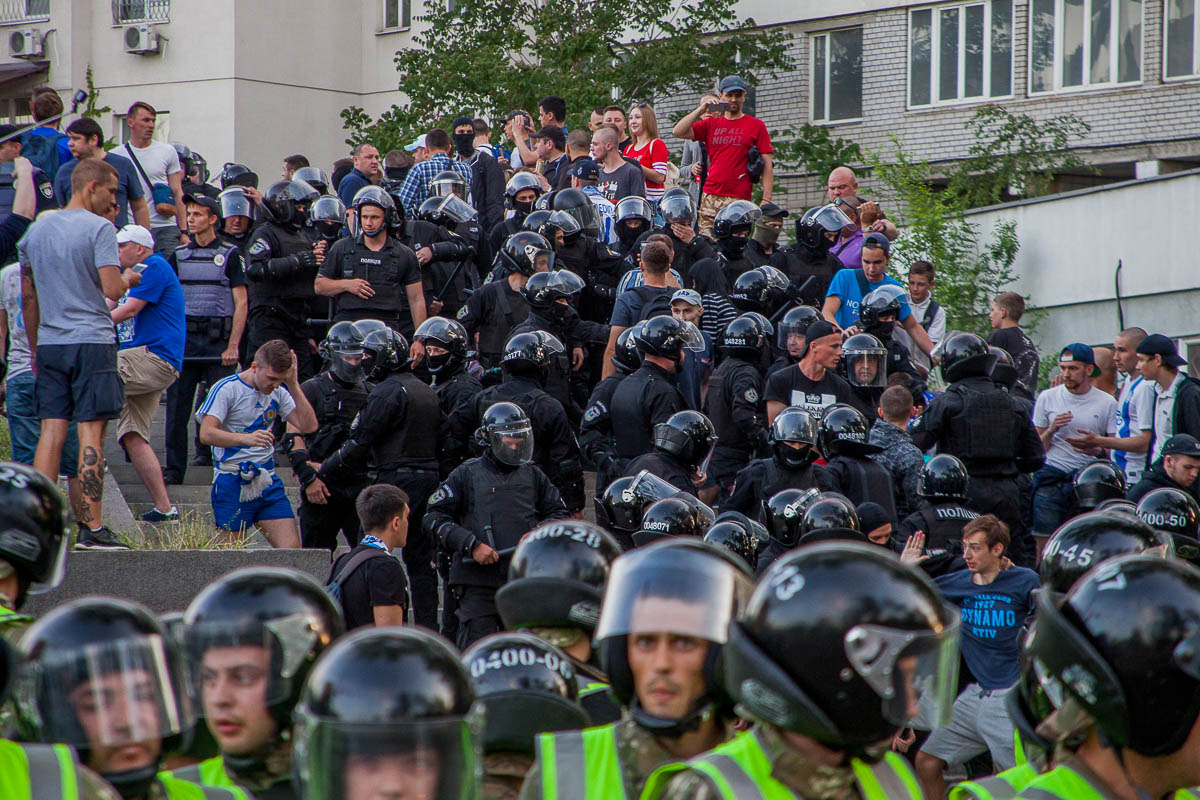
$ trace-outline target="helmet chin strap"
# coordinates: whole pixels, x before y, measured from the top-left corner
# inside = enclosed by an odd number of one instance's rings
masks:
[[[707,693],[695,702],[692,709],[681,719],[672,719],[654,715],[643,709],[638,698],[635,694],[630,704],[630,710],[632,717],[637,724],[656,736],[664,738],[677,739],[688,733],[698,730],[703,723],[712,718],[716,712],[716,701]]]
[[[159,766],[156,762],[152,763],[144,767],[113,773],[105,773],[101,776],[116,790],[123,800],[136,800],[147,796],[159,770]]]

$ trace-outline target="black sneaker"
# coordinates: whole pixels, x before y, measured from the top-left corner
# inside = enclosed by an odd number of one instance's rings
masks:
[[[166,512],[162,512],[153,507],[148,511],[144,513],[140,516],[140,520],[151,523],[170,522],[178,522],[180,518],[179,512],[174,505]]]
[[[208,467],[213,466],[211,451],[205,450],[205,451],[194,456],[190,463],[191,466]]]
[[[128,545],[122,542],[106,525],[94,531],[80,524],[75,546],[75,550],[127,550],[131,549]]]

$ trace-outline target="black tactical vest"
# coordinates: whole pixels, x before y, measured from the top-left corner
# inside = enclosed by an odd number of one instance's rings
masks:
[[[337,269],[342,280],[361,279],[369,282],[375,293],[371,298],[363,298],[349,292],[340,293],[335,299],[335,313],[346,318],[364,318],[368,316],[376,316],[385,320],[394,320],[398,317],[401,305],[407,303],[405,288],[401,283],[401,252],[394,242],[390,241],[379,251],[372,251],[364,243],[358,243],[342,255]]]
[[[407,411],[404,419],[394,421],[399,427],[393,429],[393,434],[373,445],[373,460],[380,472],[405,466],[436,467],[437,448],[440,429],[438,423],[440,414],[436,392],[412,373],[405,372],[389,376],[381,385],[398,382],[402,387],[407,397]]]
[[[327,372],[312,379],[317,390],[313,405],[318,424],[317,432],[304,437],[311,460],[321,462],[338,450],[346,440],[352,423],[366,402],[368,395],[367,387],[362,383],[349,387],[337,383]]]
[[[537,509],[537,485],[534,466],[526,464],[511,470],[501,469],[490,462],[486,456],[469,462],[471,486],[467,500],[467,509],[460,524],[474,534],[478,540],[498,551],[514,548],[522,536],[537,525],[540,520]],[[507,578],[507,558],[493,565],[479,565],[468,555],[458,554],[453,562],[450,578],[451,584],[501,586]]]
[[[1017,451],[1020,438],[1019,420],[1012,401],[1007,393],[992,383],[979,380],[967,384],[960,381],[951,385],[946,391],[958,395],[962,399],[961,410],[948,420],[948,434],[940,444],[939,451],[955,455],[967,463],[982,461],[1012,461]]]

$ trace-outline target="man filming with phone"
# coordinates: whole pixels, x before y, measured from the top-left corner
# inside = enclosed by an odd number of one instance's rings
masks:
[[[737,200],[751,200],[754,182],[762,181],[762,203],[771,201],[773,177],[772,147],[766,126],[757,118],[746,114],[742,111],[749,85],[738,76],[727,76],[719,83],[720,103],[713,104],[710,95],[703,98],[700,106],[678,121],[674,126],[673,135],[681,139],[697,141],[705,145],[710,161],[698,211],[699,232],[711,237],[711,226],[715,216],[721,209]],[[724,111],[721,115],[706,116],[706,112]]]

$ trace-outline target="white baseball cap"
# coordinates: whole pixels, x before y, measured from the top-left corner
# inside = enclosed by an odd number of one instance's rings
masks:
[[[427,147],[426,142],[426,135],[422,134],[415,139],[411,144],[405,146],[405,150],[409,152],[413,152],[417,149]]]
[[[128,224],[118,231],[116,238],[118,244],[122,244],[132,242],[153,250],[155,246],[153,237],[149,230],[142,226],[135,224]]]

